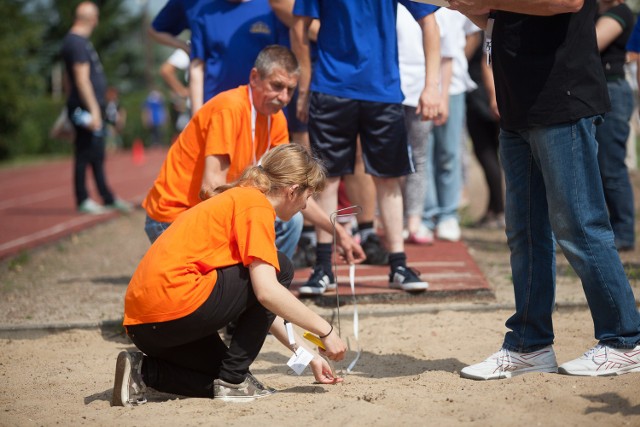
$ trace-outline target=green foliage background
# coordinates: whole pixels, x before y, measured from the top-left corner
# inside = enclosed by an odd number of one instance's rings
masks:
[[[62,39],[72,25],[74,10],[80,0],[1,0],[0,5],[0,109],[0,163],[28,157],[71,152],[71,146],[69,142],[49,138],[49,130],[65,103],[64,95],[55,98],[52,94],[52,72],[61,65],[59,54]],[[128,111],[127,125],[123,133],[123,143],[129,147],[134,139],[147,137],[140,120],[140,109],[147,92],[153,86],[163,87],[157,72],[157,65],[164,61],[170,50],[147,41],[149,48],[145,49],[145,36],[147,21],[142,13],[134,14],[126,3],[134,0],[96,0],[100,13],[100,23],[91,38],[104,66],[109,84],[119,89],[121,103]]]

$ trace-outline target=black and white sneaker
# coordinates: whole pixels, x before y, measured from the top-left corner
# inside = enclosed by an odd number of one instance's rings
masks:
[[[427,290],[429,286],[429,284],[419,278],[419,273],[408,267],[399,266],[389,274],[389,287],[393,289],[398,289],[410,292],[421,292]]]
[[[364,264],[373,265],[388,265],[389,261],[389,254],[385,248],[384,248],[379,236],[372,232],[367,238],[361,241],[361,246],[366,256]]]
[[[322,295],[327,290],[334,290],[337,286],[333,275],[330,271],[326,271],[321,265],[316,265],[308,281],[303,286],[298,289],[301,296],[305,296]]]

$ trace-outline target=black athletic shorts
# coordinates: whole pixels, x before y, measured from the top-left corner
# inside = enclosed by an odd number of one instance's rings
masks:
[[[354,100],[312,91],[310,98],[309,123],[309,135],[311,146],[315,153],[324,163],[330,178],[353,173],[356,151],[356,137],[360,134],[365,171],[372,175],[380,177],[397,177],[406,175],[414,172],[407,141],[407,134],[405,126],[403,107],[399,104]]]

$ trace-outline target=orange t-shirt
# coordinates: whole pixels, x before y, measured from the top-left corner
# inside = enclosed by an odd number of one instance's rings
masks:
[[[244,169],[260,159],[269,148],[289,142],[286,119],[282,111],[272,116],[270,127],[267,116],[257,113],[255,135],[253,142],[251,127],[251,105],[249,98],[248,86],[245,85],[219,94],[203,105],[172,145],[162,166],[160,172],[142,205],[150,218],[160,222],[173,222],[179,214],[200,202],[199,194],[201,187],[206,155],[229,155],[230,165],[227,176],[227,182],[232,182],[239,178]]]
[[[279,269],[275,239],[275,211],[265,195],[255,188],[244,188],[236,187],[203,202],[182,214],[152,245],[139,264],[128,286],[125,297],[124,325],[131,325],[169,321],[181,318],[195,311],[209,296],[217,280],[217,269],[237,264],[250,265],[254,260],[259,259]]]

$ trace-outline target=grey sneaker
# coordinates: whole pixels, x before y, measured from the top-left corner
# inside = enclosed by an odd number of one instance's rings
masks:
[[[146,390],[146,386],[142,378],[141,372],[143,359],[143,353],[123,351],[119,353],[117,360],[114,384],[111,406],[127,406],[140,405],[147,402],[144,394]]]
[[[131,213],[133,210],[133,205],[125,200],[119,199],[116,198],[113,202],[113,203],[106,205],[107,210],[108,209],[121,211],[119,212],[123,213]]]
[[[98,215],[106,213],[108,211],[104,207],[96,202],[89,197],[79,204],[77,208],[78,212],[93,215]]]
[[[214,380],[214,399],[218,399],[231,402],[248,402],[260,398],[268,396],[275,393],[275,389],[265,386],[256,379],[253,375],[249,373],[241,384],[234,384],[218,379]]]

